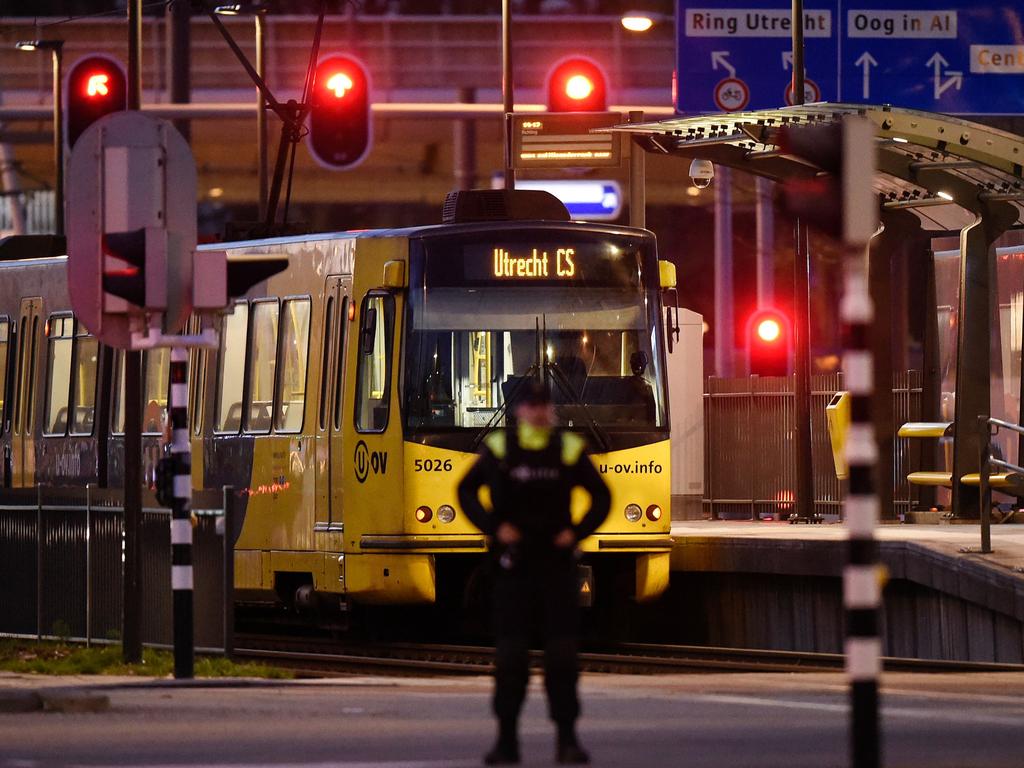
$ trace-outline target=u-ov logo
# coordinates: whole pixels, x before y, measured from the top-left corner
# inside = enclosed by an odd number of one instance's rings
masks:
[[[386,473],[387,451],[370,451],[364,441],[360,440],[356,445],[354,457],[354,465],[356,478],[359,483],[364,483],[371,471],[376,475]]]

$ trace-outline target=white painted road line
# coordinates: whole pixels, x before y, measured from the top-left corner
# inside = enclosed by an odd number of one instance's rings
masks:
[[[945,710],[925,710],[913,708],[885,706],[883,703],[882,712],[885,716],[891,716],[922,720],[945,721],[956,723],[970,722],[996,725],[1019,726],[1024,715],[1010,716],[988,713],[974,713],[966,712],[961,708]],[[816,702],[717,694],[699,694],[683,697],[699,701],[715,703],[773,708],[783,708],[832,712],[846,714],[849,710],[848,705]]]

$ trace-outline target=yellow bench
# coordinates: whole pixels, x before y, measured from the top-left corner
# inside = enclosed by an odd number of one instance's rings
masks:
[[[935,438],[952,437],[953,422],[910,422],[902,425],[898,432],[898,437],[919,438]]]
[[[1004,490],[1012,495],[1024,495],[1024,475],[1014,472],[998,472],[989,475],[989,483],[990,487]],[[951,487],[952,483],[952,472],[919,471],[907,474],[908,482],[917,485]],[[980,473],[971,473],[963,475],[960,481],[967,485],[974,486],[980,486]]]

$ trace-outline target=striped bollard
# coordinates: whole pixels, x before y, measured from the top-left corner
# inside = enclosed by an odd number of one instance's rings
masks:
[[[851,251],[846,256],[845,289],[840,309],[844,333],[843,382],[851,397],[851,420],[846,450],[849,473],[849,488],[844,507],[848,536],[848,557],[843,576],[843,591],[846,622],[846,671],[850,686],[851,722],[851,755],[853,768],[877,768],[880,764],[878,676],[880,672],[881,642],[879,636],[879,614],[881,583],[875,527],[880,514],[873,473],[878,456],[870,408],[873,387],[873,363],[869,338],[873,310],[868,291],[863,251]]]
[[[191,679],[194,675],[193,586],[191,503],[191,465],[189,433],[187,424],[188,372],[188,348],[174,345],[171,349],[169,414],[171,431],[170,453],[172,472],[171,568],[173,601],[174,676],[178,679]]]

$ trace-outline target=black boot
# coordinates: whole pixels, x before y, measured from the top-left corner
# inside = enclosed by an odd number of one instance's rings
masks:
[[[498,738],[494,746],[484,757],[484,765],[514,765],[520,763],[517,722],[500,721]]]
[[[590,763],[589,754],[581,748],[576,737],[574,725],[559,726],[556,753],[556,762],[560,764],[584,765]]]
[[[484,755],[484,765],[516,765],[520,763],[520,759],[518,747],[514,745],[504,745],[499,740],[490,751]]]

